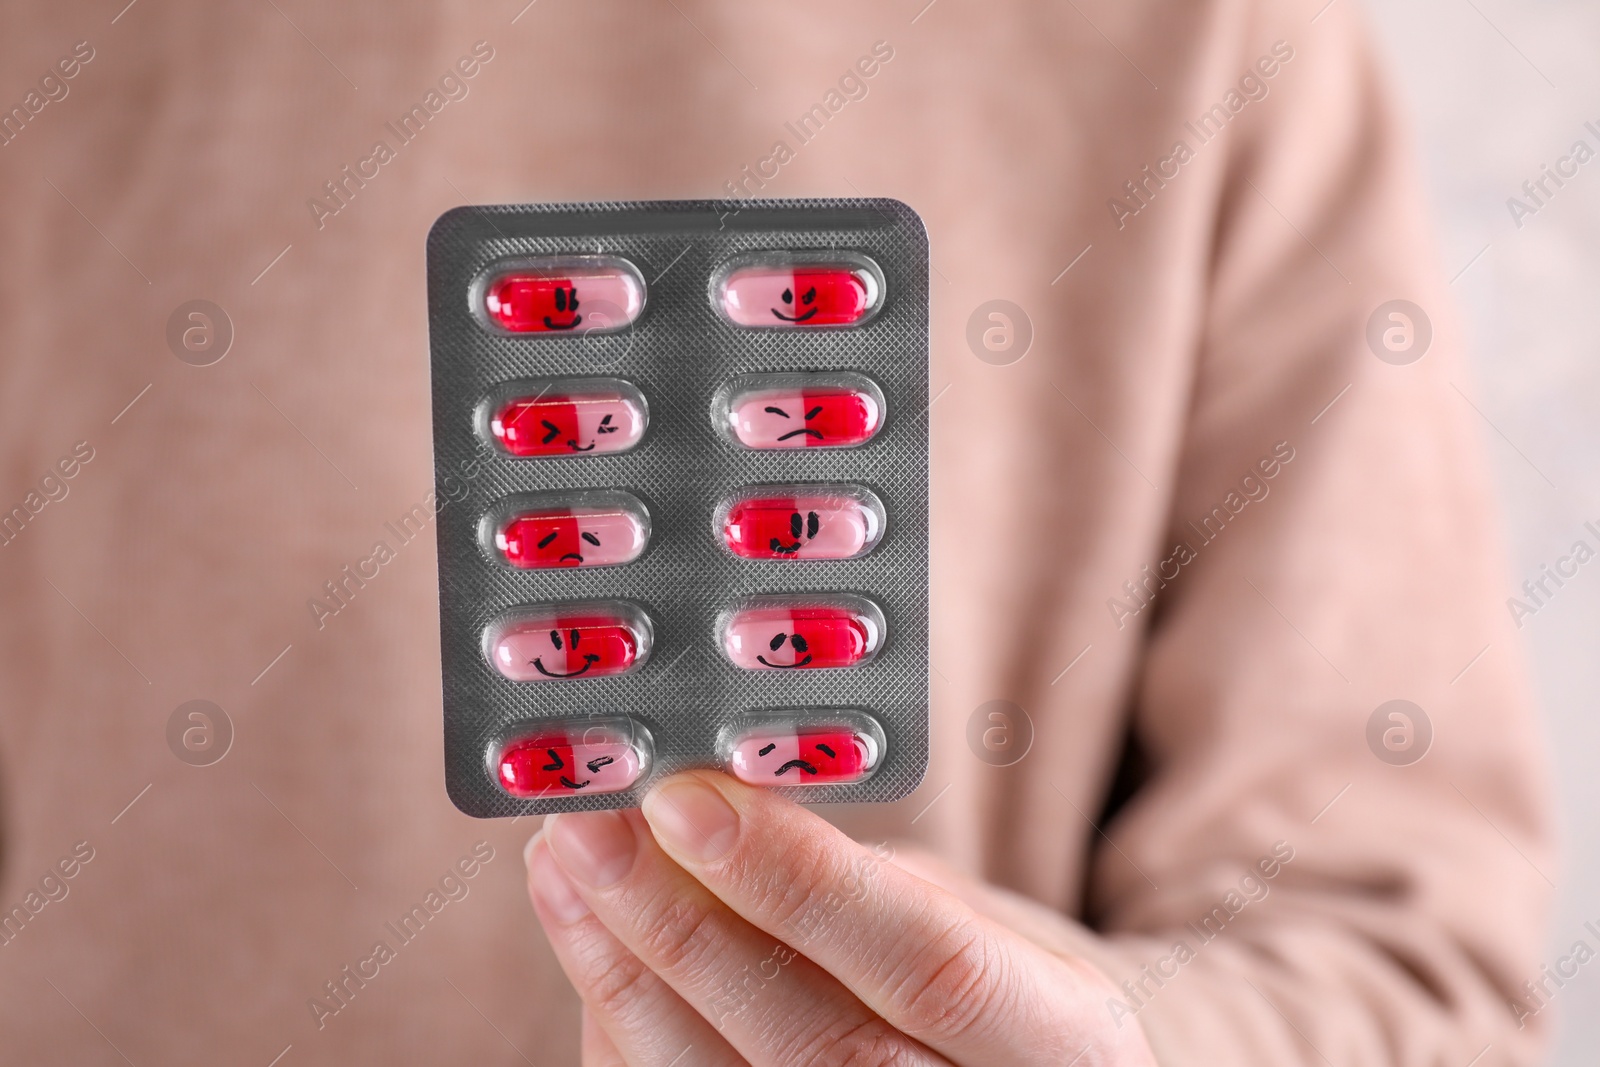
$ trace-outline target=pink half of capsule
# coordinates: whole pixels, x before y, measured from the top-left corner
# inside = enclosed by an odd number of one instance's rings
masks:
[[[636,746],[598,731],[592,740],[583,734],[549,733],[513,741],[504,748],[497,762],[500,785],[513,796],[531,798],[614,792],[629,788],[639,777],[643,764]]]
[[[876,540],[878,529],[877,515],[855,498],[841,495],[798,495],[748,498],[733,504],[727,513],[722,534],[730,550],[744,558],[770,560],[799,559],[848,559],[863,554]]]
[[[510,333],[607,332],[624,328],[637,318],[644,304],[644,287],[636,274],[618,261],[589,266],[570,266],[556,261],[547,267],[532,267],[510,271],[494,278],[484,291],[484,309],[491,321]]]
[[[544,457],[619,452],[635,446],[642,436],[646,425],[645,411],[631,398],[615,391],[577,391],[513,397],[490,413],[489,432],[504,451],[516,457]]]
[[[880,294],[877,278],[868,270],[848,264],[784,265],[767,266],[755,265],[734,269],[722,284],[720,297],[722,313],[738,326],[782,328],[807,327],[846,327],[864,321],[875,308]]]
[[[768,786],[790,786],[851,783],[865,778],[875,766],[879,755],[876,741],[870,735],[849,729],[809,729],[801,727],[769,729],[751,732],[740,738],[731,751],[730,768],[735,777],[750,784]]]
[[[499,630],[490,644],[490,658],[497,671],[512,681],[527,682],[611,676],[627,672],[639,659],[646,639],[633,618],[620,614],[542,615],[516,619]]]
[[[622,508],[571,507],[523,511],[512,515],[495,533],[495,543],[506,562],[519,569],[538,569],[607,566],[630,562],[642,553],[648,536],[638,514]]]
[[[731,662],[745,669],[817,669],[854,667],[875,653],[880,636],[876,621],[847,607],[797,605],[781,607],[755,607],[736,611],[724,627],[724,647]]]
[[[759,390],[738,394],[732,398],[728,415],[734,437],[747,448],[780,449],[814,447],[847,447],[862,444],[875,434],[881,422],[882,412],[877,399],[864,391],[840,386],[821,386],[802,389]]]

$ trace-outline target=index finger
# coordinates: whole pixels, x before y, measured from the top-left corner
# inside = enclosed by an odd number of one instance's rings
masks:
[[[1087,1035],[1102,1031],[1104,992],[1098,991],[1092,967],[1074,967],[985,919],[953,895],[887,862],[880,854],[857,843],[819,817],[778,796],[713,772],[690,772],[667,779],[647,793],[642,810],[657,839],[674,860],[747,921],[792,945],[844,984],[871,1009],[900,1030],[962,1063],[994,1063],[1000,1050],[1014,1050],[1007,1063],[1065,1063],[1082,1049]]]

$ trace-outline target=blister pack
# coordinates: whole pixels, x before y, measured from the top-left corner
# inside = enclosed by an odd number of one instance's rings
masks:
[[[928,745],[929,506],[928,255],[925,227],[910,207],[890,199],[691,201],[461,207],[436,221],[427,244],[434,434],[438,547],[446,786],[458,808],[479,818],[638,805],[649,780],[690,767],[715,767],[806,802],[889,802],[912,791],[925,773]]]

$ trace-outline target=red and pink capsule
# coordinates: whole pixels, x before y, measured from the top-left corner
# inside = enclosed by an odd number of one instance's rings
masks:
[[[816,726],[774,721],[748,731],[735,738],[729,752],[728,766],[734,776],[748,784],[775,787],[846,784],[862,781],[876,768],[882,752],[881,743],[872,731],[845,724]]]
[[[492,761],[500,786],[513,797],[533,799],[617,792],[632,787],[648,767],[649,749],[646,737],[639,731],[618,729],[590,724],[554,725],[507,742]]]
[[[486,630],[484,645],[490,664],[503,676],[515,682],[563,681],[619,675],[639,667],[648,656],[653,635],[648,617],[635,606],[619,602],[584,602],[519,609],[504,616]]]
[[[488,321],[505,332],[520,334],[607,333],[625,329],[636,320],[644,308],[646,286],[634,265],[613,257],[587,256],[519,260],[491,276],[483,289],[482,310]]]
[[[767,328],[849,327],[863,324],[875,314],[882,302],[883,286],[880,272],[866,257],[810,258],[784,253],[768,253],[739,259],[721,269],[714,289],[717,308],[730,323],[742,327]]]
[[[841,373],[824,375],[782,375],[754,376],[735,382],[724,403],[727,430],[738,444],[753,449],[847,448],[864,444],[877,433],[883,421],[883,396],[874,383],[858,375]]]
[[[805,670],[847,668],[863,665],[874,656],[883,642],[884,628],[882,612],[870,601],[857,597],[838,595],[826,598],[800,596],[758,598],[729,611],[721,624],[722,645],[729,660],[739,667],[752,670]]]
[[[720,509],[719,533],[728,549],[742,558],[764,560],[852,559],[869,553],[882,536],[885,515],[880,501],[866,489],[850,486],[775,486],[744,490]]]
[[[512,498],[489,516],[485,529],[489,549],[506,565],[521,570],[612,566],[631,562],[643,552],[649,539],[649,519],[643,504],[627,493],[600,491],[580,494],[568,499],[546,496],[538,498]]]
[[[647,425],[647,410],[643,396],[633,386],[616,379],[580,379],[513,383],[483,407],[482,427],[502,453],[519,458],[576,456],[627,451],[639,442]]]

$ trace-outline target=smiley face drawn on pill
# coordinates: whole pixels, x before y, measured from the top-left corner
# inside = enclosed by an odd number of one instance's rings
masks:
[[[586,674],[602,657],[594,652],[577,653],[582,633],[577,627],[567,631],[566,648],[563,648],[563,633],[559,630],[550,630],[549,635],[550,644],[555,652],[564,654],[565,661],[570,665],[575,655],[579,656],[583,665],[578,670],[570,670],[563,673],[550,671],[542,662],[543,656],[537,656],[527,662],[541,674],[550,678],[573,678]]]
[[[785,663],[774,662],[766,658],[766,654],[760,654],[755,658],[766,667],[780,669],[791,669],[807,667],[814,658],[810,655],[807,641],[801,633],[788,634],[780,631],[769,641],[768,650],[775,654],[787,643],[793,650],[795,662]]]
[[[815,317],[821,309],[815,305],[817,294],[816,285],[810,285],[800,297],[800,304],[808,309],[792,316],[777,308],[771,309],[774,316],[782,321],[792,323],[804,323]],[[785,288],[781,295],[782,302],[792,311],[798,311],[795,302],[795,295],[792,288]]]
[[[789,525],[793,544],[784,544],[780,538],[775,536],[770,539],[770,547],[773,552],[786,555],[799,552],[804,542],[814,539],[820,530],[820,519],[816,511],[810,511],[803,518],[800,512],[796,511],[791,514]]]
[[[600,601],[590,610],[565,611],[519,610],[490,626],[485,635],[485,650],[492,665],[501,675],[518,682],[567,681],[621,674],[635,667],[648,652],[650,638],[647,618],[624,605]]]
[[[569,281],[564,284],[557,283],[553,291],[553,301],[557,312],[565,314],[570,313],[571,317],[569,321],[558,323],[549,315],[543,316],[543,322],[547,330],[561,331],[573,329],[582,322],[582,317],[577,311],[579,300],[575,284]]]

